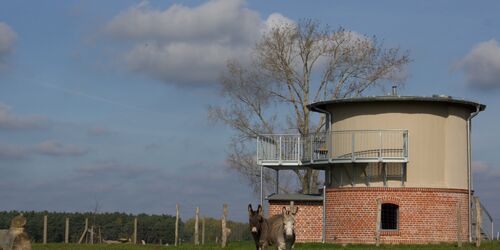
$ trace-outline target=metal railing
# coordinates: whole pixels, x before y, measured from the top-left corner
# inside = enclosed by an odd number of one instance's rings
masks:
[[[264,165],[300,165],[305,164],[328,163],[367,162],[408,162],[408,130],[346,130],[344,131],[335,131],[310,134],[305,136],[284,134],[262,135],[257,138],[257,159],[259,164]]]
[[[274,134],[270,135],[262,135],[257,138],[257,157],[259,164],[266,164],[266,163],[282,165],[294,165],[299,163],[301,154],[301,140],[300,135],[282,134]]]

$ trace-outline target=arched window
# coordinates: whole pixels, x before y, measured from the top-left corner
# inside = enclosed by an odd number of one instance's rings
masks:
[[[386,203],[381,205],[381,229],[384,230],[397,230],[398,228],[399,216],[399,206],[394,204],[388,203]]]

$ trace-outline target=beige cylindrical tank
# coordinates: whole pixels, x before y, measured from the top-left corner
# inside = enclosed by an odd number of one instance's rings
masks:
[[[407,97],[390,96],[386,97],[380,97],[337,100],[314,104],[314,108],[321,108],[331,114],[331,131],[371,130],[375,131],[384,130],[408,130],[408,161],[406,165],[404,185],[408,187],[444,188],[467,189],[467,121],[471,114],[479,109],[484,111],[484,105],[466,101],[440,97]],[[384,184],[379,180],[374,179],[367,183],[360,182],[350,183],[343,183],[339,186],[380,186]],[[334,177],[341,170],[352,175],[360,175],[352,172],[352,163],[332,167]],[[394,187],[401,186],[401,181],[388,180],[387,185]],[[333,139],[334,147],[335,149],[335,139]],[[364,146],[369,147],[369,143]]]

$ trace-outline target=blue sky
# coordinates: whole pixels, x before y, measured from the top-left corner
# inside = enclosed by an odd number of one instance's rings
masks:
[[[387,46],[408,49],[413,60],[408,69],[408,81],[400,93],[404,95],[421,95],[444,94],[478,101],[489,106],[474,120],[473,153],[477,194],[500,221],[500,200],[497,192],[500,188],[500,167],[497,157],[500,99],[500,28],[499,3],[495,1],[369,1],[178,1],[2,1],[0,12],[0,196],[11,203],[1,202],[0,209],[72,211],[87,211],[93,209],[96,199],[100,202],[102,211],[121,211],[135,213],[174,213],[176,202],[180,203],[184,217],[191,217],[197,205],[208,216],[219,217],[223,202],[229,203],[231,218],[245,220],[247,203],[257,201],[251,190],[237,174],[226,167],[225,156],[232,131],[223,125],[207,121],[207,106],[223,104],[215,81],[227,58],[242,57],[252,46],[264,27],[274,18],[297,21],[302,18],[312,18],[335,28],[341,26],[361,34],[377,36]]]

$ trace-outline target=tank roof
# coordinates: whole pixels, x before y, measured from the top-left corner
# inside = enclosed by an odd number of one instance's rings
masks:
[[[447,103],[466,107],[471,109],[471,113],[479,109],[479,111],[485,111],[486,105],[471,101],[463,99],[454,98],[450,96],[443,95],[423,96],[397,96],[389,95],[387,96],[381,96],[359,97],[353,98],[337,99],[326,101],[322,101],[310,104],[307,107],[312,111],[322,111],[317,109],[323,109],[327,106],[331,105],[349,103],[357,103],[380,102],[420,102],[443,103]]]

